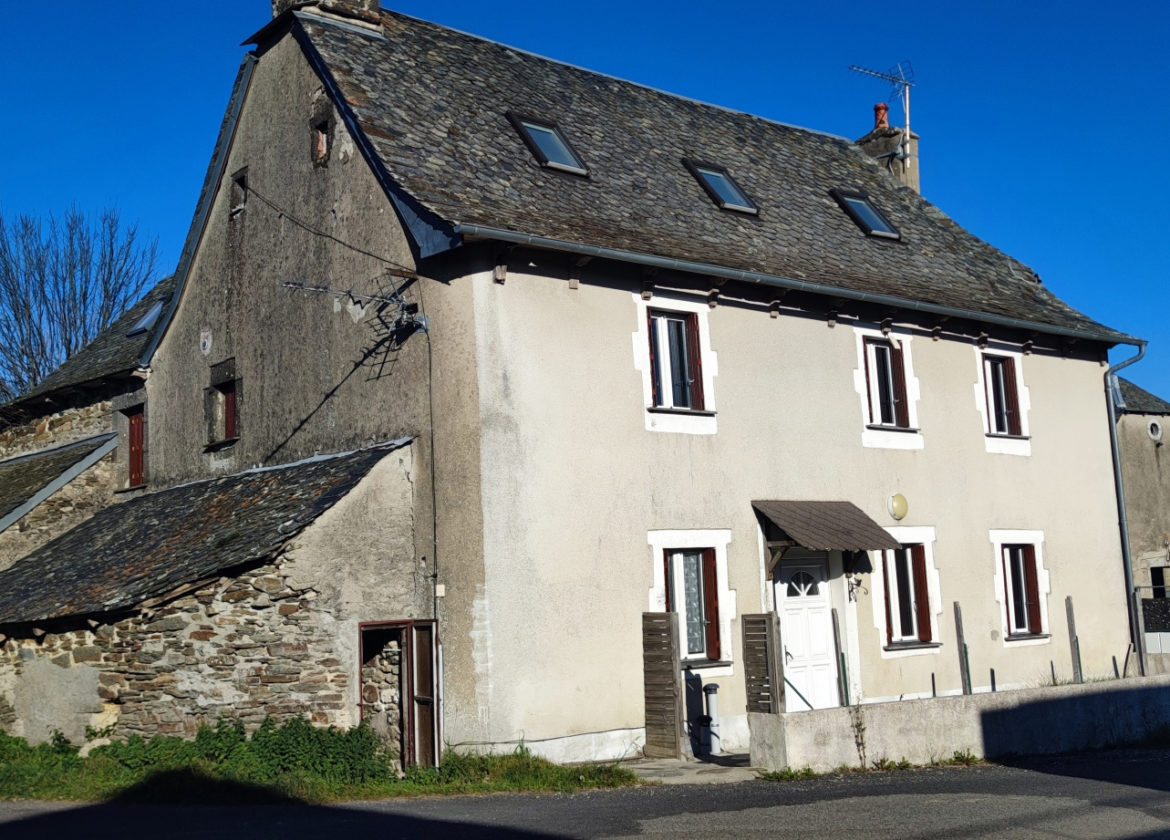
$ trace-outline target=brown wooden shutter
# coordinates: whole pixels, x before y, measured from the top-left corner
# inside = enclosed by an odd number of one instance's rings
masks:
[[[892,644],[891,580],[890,571],[891,565],[888,558],[891,552],[883,551],[882,556],[882,567],[885,592],[885,613],[887,634],[886,645]]]
[[[910,424],[909,416],[905,373],[904,368],[903,353],[900,347],[896,347],[891,343],[890,347],[895,406],[895,421],[897,426],[903,428],[909,428]]]
[[[132,410],[128,415],[128,437],[129,447],[128,470],[128,486],[135,487],[144,484],[144,409],[140,406]]]
[[[237,403],[236,382],[231,382],[221,386],[223,395],[224,429],[223,435],[225,440],[230,440],[238,437],[237,420]]]
[[[659,406],[663,404],[659,388],[660,371],[657,355],[658,351],[656,337],[655,319],[654,314],[648,311],[647,322],[649,341],[649,356],[651,371],[652,397],[652,405]]]
[[[702,571],[703,585],[706,652],[708,659],[718,661],[721,657],[721,651],[719,627],[718,590],[715,556],[715,549],[708,548],[702,551]]]
[[[686,316],[685,321],[686,344],[688,361],[688,374],[691,378],[689,385],[692,409],[700,410],[704,408],[703,381],[698,315],[691,313]]]
[[[1003,383],[1005,395],[1009,434],[1018,436],[1023,434],[1014,358],[1003,356],[1002,365]]]
[[[916,607],[916,617],[918,628],[918,639],[923,642],[932,642],[931,621],[931,612],[929,600],[929,594],[926,571],[926,561],[924,545],[915,545],[911,547]]]
[[[1041,619],[1040,600],[1038,584],[1038,572],[1035,549],[1034,545],[1023,545],[1022,549],[1024,557],[1024,569],[1028,633],[1039,634],[1043,632]]]
[[[673,584],[671,556],[669,551],[664,551],[664,571],[665,593],[665,612],[673,612],[672,598]]]

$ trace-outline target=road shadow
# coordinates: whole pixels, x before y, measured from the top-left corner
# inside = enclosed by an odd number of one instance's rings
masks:
[[[1122,748],[1039,756],[1003,756],[992,759],[993,763],[1034,772],[1106,782],[1131,787],[1170,792],[1170,748]]]
[[[314,806],[258,786],[214,780],[184,771],[161,773],[110,801],[94,805],[53,807],[51,811],[0,824],[0,836],[5,840],[79,838],[90,840],[124,840],[129,837],[165,837],[169,840],[221,840],[273,838],[299,840],[311,838],[370,837],[488,840],[541,840],[559,835],[529,832],[510,827],[420,818],[378,810],[372,802],[332,806]]]

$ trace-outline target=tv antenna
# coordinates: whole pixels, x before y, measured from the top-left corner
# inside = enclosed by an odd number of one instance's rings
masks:
[[[914,73],[910,60],[904,60],[888,70],[883,72],[855,65],[850,65],[850,70],[874,77],[890,83],[894,87],[889,98],[892,99],[896,96],[901,99],[904,113],[905,123],[901,159],[905,170],[908,166],[910,143],[910,88],[914,86]]]

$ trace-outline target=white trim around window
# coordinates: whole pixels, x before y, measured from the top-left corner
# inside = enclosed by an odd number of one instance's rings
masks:
[[[974,391],[976,407],[980,415],[984,434],[986,451],[990,453],[1027,456],[1031,454],[1029,421],[1030,393],[1024,378],[1024,354],[993,343],[985,347],[973,346],[977,376]],[[993,429],[993,419],[990,415],[997,399],[1007,399],[1008,395],[1001,394],[997,397],[988,387],[996,382],[986,375],[990,364],[999,360],[1010,360],[1011,382],[1003,383],[1008,387],[1014,387],[1013,405],[1018,407],[1019,435],[1006,432],[1005,421],[1000,419]]]
[[[994,571],[994,594],[998,607],[1002,643],[1004,647],[1016,647],[1051,644],[1048,604],[1051,587],[1050,576],[1044,561],[1044,532],[1039,530],[990,530],[989,537],[993,547]],[[1005,550],[1028,546],[1035,564],[1035,583],[1038,600],[1040,624],[1039,633],[1012,631],[1013,622],[1009,608],[1009,599],[1013,598],[1012,578],[1005,576]],[[1032,562],[1032,558],[1025,558],[1008,550],[1007,567],[1014,562]],[[1022,616],[1017,623],[1022,626],[1025,622]]]
[[[933,526],[891,526],[884,529],[903,546],[922,546],[925,562],[925,580],[929,603],[930,629],[931,642],[914,646],[903,647],[901,643],[888,644],[886,640],[895,634],[887,633],[886,612],[886,585],[883,572],[883,558],[893,560],[894,551],[873,551],[872,560],[873,568],[870,599],[872,604],[874,625],[877,630],[882,659],[921,655],[939,654],[940,648],[941,593],[938,572],[934,562],[933,549],[935,530]]]
[[[651,301],[646,301],[637,292],[631,295],[635,305],[637,328],[632,337],[635,369],[641,372],[645,426],[647,431],[693,434],[715,434],[717,430],[715,411],[716,403],[714,380],[718,373],[717,355],[711,348],[709,325],[710,306],[704,301],[698,302],[656,294]],[[699,361],[701,387],[695,390],[702,395],[702,408],[696,410],[685,406],[675,407],[673,398],[666,392],[656,401],[655,366],[651,358],[650,318],[652,314],[666,318],[675,313],[680,316],[679,320],[692,322],[697,333],[695,337],[700,356]],[[664,335],[660,336],[659,347],[667,341]],[[669,365],[668,353],[663,363]]]
[[[920,398],[919,381],[914,372],[911,336],[895,331],[883,332],[876,327],[854,326],[857,366],[854,371],[854,387],[859,399],[862,424],[862,445],[866,447],[911,450],[924,448],[924,438],[918,427],[917,405]],[[904,415],[899,419],[900,412],[888,406],[883,407],[883,392],[880,385],[884,381],[891,392],[885,396],[886,402],[905,400]],[[890,363],[890,357],[895,353],[900,357],[902,382],[893,381],[898,373]],[[884,359],[877,358],[877,350],[889,348]]]
[[[714,551],[718,610],[720,664],[710,664],[704,653],[683,657],[684,663],[702,669],[703,677],[730,676],[735,672],[731,664],[733,638],[731,629],[733,620],[737,617],[736,593],[728,587],[727,547],[731,540],[731,531],[726,529],[697,529],[693,530],[659,530],[647,532],[652,572],[652,586],[648,594],[648,611],[653,612],[665,612],[667,603],[666,558],[670,553],[710,549]],[[679,642],[684,646],[686,629],[685,599],[677,598],[678,603],[673,605],[680,614],[679,630],[682,637]],[[679,565],[675,570],[675,592],[682,590],[682,569]]]

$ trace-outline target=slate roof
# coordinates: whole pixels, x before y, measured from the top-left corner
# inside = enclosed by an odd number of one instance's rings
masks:
[[[169,276],[158,283],[91,342],[71,357],[30,390],[6,404],[13,407],[32,402],[56,392],[91,384],[109,378],[128,374],[138,368],[144,352],[155,332],[165,326],[165,318],[160,314],[151,328],[131,336],[126,334],[156,301],[169,301],[175,289],[175,276]]]
[[[770,501],[757,500],[752,502],[753,507],[770,520],[799,545],[813,550],[863,550],[896,549],[900,547],[900,543],[854,504],[847,501],[820,501],[798,500]]]
[[[1163,414],[1170,415],[1170,403],[1165,401],[1124,378],[1118,377],[1122,397],[1125,405],[1123,410],[1127,413],[1150,414]]]
[[[293,537],[348,493],[385,456],[408,441],[400,441],[336,456],[319,457],[281,467],[255,470],[167,489],[110,506],[66,534],[30,554],[0,575],[0,624],[23,624],[63,617],[96,614],[126,609],[188,583],[215,576],[218,572],[272,557]]]
[[[382,11],[385,37],[298,11],[294,15],[311,58],[326,69],[376,156],[375,168],[449,226],[478,225],[574,243],[710,264],[859,293],[874,293],[1037,323],[1111,342],[1128,339],[1067,306],[1044,287],[1031,269],[970,234],[909,188],[899,185],[851,141],[705,104],[571,66],[396,13]],[[539,167],[504,114],[509,110],[557,123],[588,166],[588,178]],[[683,157],[724,166],[760,209],[758,217],[717,209],[682,163]],[[828,194],[832,188],[864,190],[903,235],[899,243],[866,237]]]
[[[0,531],[4,530],[5,520],[11,513],[24,505],[59,479],[73,467],[83,462],[112,440],[114,433],[108,433],[45,451],[21,456],[0,462]]]

